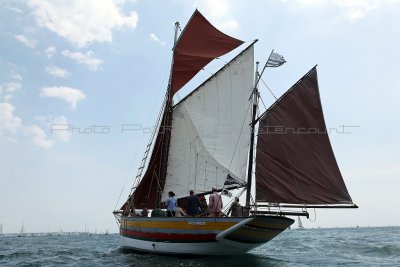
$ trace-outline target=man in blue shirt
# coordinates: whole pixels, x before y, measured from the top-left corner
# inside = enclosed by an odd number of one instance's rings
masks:
[[[168,194],[169,197],[165,204],[167,211],[167,216],[170,217],[175,217],[175,212],[177,205],[177,201],[175,197],[174,197],[175,195],[171,190]]]

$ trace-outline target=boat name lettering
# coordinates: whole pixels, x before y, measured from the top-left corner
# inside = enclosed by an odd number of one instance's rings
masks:
[[[206,225],[206,222],[188,222],[188,224],[193,225]]]

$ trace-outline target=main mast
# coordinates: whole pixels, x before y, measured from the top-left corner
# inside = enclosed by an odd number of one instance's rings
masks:
[[[251,194],[252,178],[253,165],[254,141],[254,137],[255,139],[254,133],[256,121],[256,116],[258,104],[258,99],[259,95],[258,88],[258,76],[259,78],[258,68],[259,62],[256,62],[255,81],[255,83],[251,98],[252,98],[253,107],[252,108],[251,134],[250,143],[249,157],[248,168],[247,184],[246,199],[246,212],[250,212],[250,202]]]
[[[175,22],[174,41],[172,51],[172,55],[170,72],[169,79],[166,96],[167,99],[165,103],[165,111],[164,109],[165,116],[164,125],[159,125],[162,132],[163,136],[161,147],[160,168],[160,177],[157,179],[159,184],[159,189],[157,193],[157,202],[156,204],[157,208],[160,208],[161,199],[163,191],[165,180],[167,168],[168,158],[171,130],[169,126],[171,125],[170,121],[172,120],[172,97],[171,86],[173,69],[174,59],[174,51],[178,37],[178,30],[180,26],[179,22]]]

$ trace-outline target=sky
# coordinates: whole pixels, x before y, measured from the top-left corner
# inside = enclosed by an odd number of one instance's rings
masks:
[[[74,231],[103,231],[117,232],[118,228],[111,212],[127,198],[165,93],[171,60],[175,21],[179,21],[182,29],[197,7],[214,26],[231,35],[248,43],[257,38],[255,57],[263,65],[272,49],[285,57],[287,63],[281,67],[267,70],[262,78],[275,95],[280,96],[317,63],[321,98],[327,127],[332,129],[330,139],[340,168],[349,192],[359,209],[333,210],[310,210],[311,220],[302,219],[304,227],[339,227],[400,225],[400,213],[396,212],[400,199],[400,163],[398,134],[399,130],[400,62],[399,0],[306,0],[238,1],[216,0],[193,1],[95,0],[47,1],[43,0],[11,1],[0,0],[0,221],[4,232],[18,232],[23,224],[27,232]],[[184,88],[176,99],[181,98],[224,63],[217,60]],[[263,101],[268,108],[275,100],[262,83],[260,89]]]

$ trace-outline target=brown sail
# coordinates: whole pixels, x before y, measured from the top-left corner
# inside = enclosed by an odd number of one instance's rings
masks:
[[[299,204],[351,204],[352,200],[347,190],[335,158],[326,129],[319,92],[316,67],[314,67],[267,110],[261,118],[259,124],[256,165],[256,200],[265,202]]]
[[[132,204],[138,208],[145,206],[150,209],[158,207],[159,203],[159,193],[163,190],[166,172],[166,163],[170,137],[170,129],[172,121],[171,118],[169,108],[164,108],[164,111],[159,129],[155,141],[154,147],[148,165],[147,169],[135,191],[133,195],[133,203]],[[167,101],[166,105],[168,105]]]
[[[172,95],[182,87],[190,80],[205,66],[212,60],[229,52],[242,44],[244,42],[229,36],[228,36],[217,29],[196,9],[181,35],[174,49],[171,85],[171,91]]]

